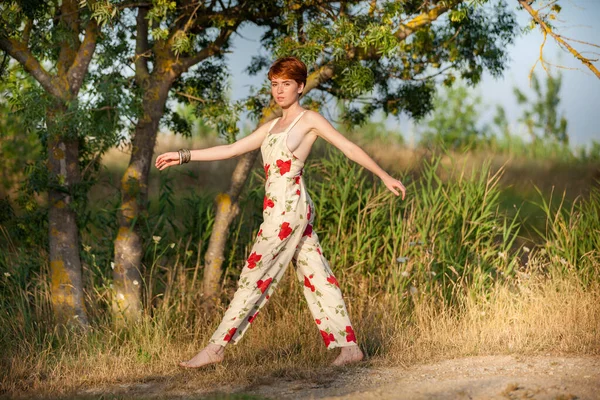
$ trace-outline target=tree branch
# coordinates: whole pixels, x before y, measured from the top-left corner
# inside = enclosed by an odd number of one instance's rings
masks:
[[[179,62],[184,71],[187,71],[190,67],[211,56],[223,51],[223,47],[227,42],[232,33],[237,29],[239,23],[234,24],[236,25],[226,28],[222,28],[217,39],[209,44],[195,55],[190,57],[181,58]]]
[[[69,84],[69,88],[73,96],[77,94],[83,82],[84,76],[88,69],[89,64],[95,51],[99,29],[95,19],[91,19],[87,24],[84,40],[79,47],[77,54],[72,64],[67,73],[67,77]]]
[[[135,75],[137,84],[141,86],[150,76],[149,71],[148,62],[146,58],[149,50],[148,37],[148,21],[146,17],[150,8],[144,7],[139,7],[136,19],[136,46],[134,59],[135,69]]]
[[[415,31],[423,26],[427,25],[439,18],[441,15],[464,1],[465,0],[449,0],[440,2],[437,6],[428,11],[424,12],[410,20],[408,23],[403,25],[394,35],[400,40],[403,40]]]
[[[0,48],[20,63],[27,72],[36,79],[47,92],[57,98],[64,99],[65,97],[65,93],[61,92],[54,81],[55,78],[47,72],[24,44],[14,39],[0,37]]]
[[[518,0],[522,7],[527,11],[543,30],[545,34],[550,34],[560,45],[565,47],[573,56],[579,60],[585,65],[600,79],[600,71],[593,65],[589,59],[583,56],[573,48],[569,44],[563,40],[561,36],[553,32],[551,28],[539,17],[538,11],[533,10],[528,1],[524,0]]]
[[[334,65],[330,63],[323,66],[308,76],[306,84],[302,94],[303,96],[323,83],[331,79],[335,73],[335,69]]]

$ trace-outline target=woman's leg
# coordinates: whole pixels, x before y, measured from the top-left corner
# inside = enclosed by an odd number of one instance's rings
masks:
[[[298,245],[295,255],[297,276],[303,286],[303,291],[313,317],[327,348],[342,347],[340,357],[334,361],[334,365],[340,365],[360,360],[364,356],[357,345],[356,337],[348,315],[339,285],[331,269],[327,260],[323,255],[316,233],[312,231],[304,236]]]
[[[180,363],[181,366],[193,368],[212,363],[221,361],[224,347],[230,343],[236,344],[242,337],[257,315],[261,307],[265,305],[285,271],[292,258],[305,227],[305,223],[300,222],[295,224],[285,221],[280,224],[271,224],[266,222],[262,224],[249,256],[246,261],[238,282],[238,288],[226,311],[220,324],[209,341],[209,345],[189,361]]]

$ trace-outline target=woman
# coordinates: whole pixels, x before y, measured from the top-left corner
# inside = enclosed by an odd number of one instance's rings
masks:
[[[237,343],[269,298],[293,258],[311,312],[327,348],[341,347],[341,352],[332,365],[340,365],[360,361],[363,357],[350,322],[338,283],[324,257],[316,234],[312,229],[314,218],[314,205],[306,190],[302,176],[304,164],[316,139],[321,137],[340,149],[346,156],[380,177],[388,189],[398,196],[397,188],[405,198],[405,189],[402,183],[385,172],[359,147],[347,139],[317,112],[304,110],[298,102],[306,83],[307,67],[295,56],[278,59],[271,67],[268,74],[274,100],[282,108],[282,117],[261,126],[256,131],[232,144],[197,150],[183,150],[161,154],[156,158],[156,166],[160,170],[189,161],[205,161],[231,158],[261,148],[266,178],[262,223],[253,247],[240,276],[237,290],[219,326],[206,347],[191,359],[180,363],[181,367],[194,368],[223,361],[225,347],[229,342]]]

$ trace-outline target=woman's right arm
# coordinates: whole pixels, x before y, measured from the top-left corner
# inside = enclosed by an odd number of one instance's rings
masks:
[[[221,145],[203,149],[190,150],[191,156],[190,161],[212,161],[232,158],[256,149],[260,147],[267,133],[269,123],[261,125],[256,131],[232,144],[225,145]],[[160,171],[170,166],[179,165],[179,156],[178,152],[168,152],[159,155],[156,160],[155,165]]]

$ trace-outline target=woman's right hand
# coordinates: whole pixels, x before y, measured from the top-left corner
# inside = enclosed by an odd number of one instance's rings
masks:
[[[168,152],[159,155],[156,159],[155,165],[159,170],[163,170],[168,167],[176,165],[179,165],[180,160],[178,152]]]

